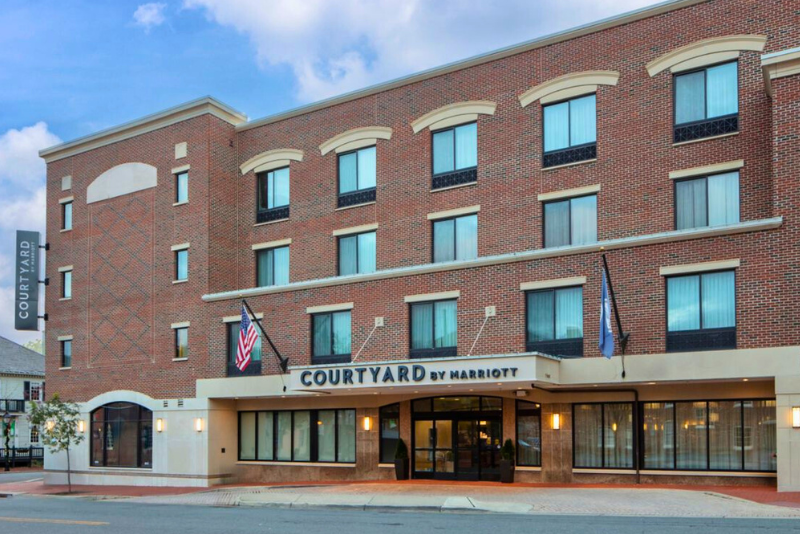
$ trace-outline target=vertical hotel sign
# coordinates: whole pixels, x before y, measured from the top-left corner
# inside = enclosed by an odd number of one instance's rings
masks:
[[[40,255],[39,250],[40,236],[39,232],[18,230],[16,244],[15,304],[15,329],[38,331],[39,277],[39,259]]]

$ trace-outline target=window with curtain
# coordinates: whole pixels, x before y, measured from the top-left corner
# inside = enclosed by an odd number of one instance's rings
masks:
[[[61,341],[61,367],[67,368],[71,367],[72,357],[72,340]]]
[[[351,349],[351,312],[349,310],[329,313],[313,314],[312,319],[312,335],[313,339],[312,348],[312,358],[314,363],[341,363],[350,361]]]
[[[334,463],[354,463],[356,446],[356,413],[354,409],[331,409],[326,410],[270,411],[247,411],[239,412],[239,437],[238,460],[243,461],[329,462]]]
[[[256,251],[257,287],[264,287],[276,285],[283,285],[289,283],[289,246],[275,248]]]
[[[527,317],[527,327],[526,332],[527,350],[544,352],[549,354],[569,356],[581,356],[583,352],[583,320],[582,287],[569,287],[553,289],[533,291],[526,293]]]
[[[437,220],[433,221],[433,262],[439,262],[474,259],[478,257],[478,216],[474,214],[454,218]]]
[[[596,404],[573,404],[573,439],[574,443],[573,464],[575,468],[616,468],[629,469],[634,467],[634,442],[633,435],[635,427],[633,420],[633,403],[600,403]]]
[[[412,303],[410,307],[411,328],[410,353],[411,358],[455,356],[457,352],[457,300],[445,300],[441,301]]]
[[[380,448],[380,463],[393,463],[398,442],[400,438],[400,430],[399,426],[400,420],[400,405],[398,403],[380,407],[379,414]]]
[[[675,440],[674,425],[675,413],[674,402],[649,402],[642,404],[642,433],[644,445],[642,463],[643,469],[673,469],[675,464]]]
[[[257,194],[258,210],[262,212],[283,207],[288,206],[290,202],[290,167],[286,167],[257,174],[258,196]]]
[[[188,327],[183,327],[174,329],[175,335],[175,351],[174,358],[179,359],[188,358]]]
[[[183,172],[175,175],[176,189],[176,198],[175,203],[181,203],[188,202],[188,182],[189,176],[188,172]]]
[[[72,222],[73,202],[69,202],[64,202],[62,205],[62,230],[72,230]]]
[[[72,271],[68,270],[61,273],[62,285],[61,298],[68,299],[72,298]]]
[[[517,401],[516,406],[516,423],[517,455],[516,464],[520,466],[541,466],[541,408],[539,404],[525,401]]]
[[[356,274],[365,274],[375,272],[376,268],[376,232],[372,231],[363,233],[339,237],[338,241],[339,245],[339,254],[338,263],[340,276]]]
[[[227,354],[228,376],[235,376],[255,374],[261,374],[261,368],[262,337],[260,334],[251,352],[251,361],[244,372],[239,371],[235,364],[238,347],[238,341],[240,333],[240,321],[226,323],[227,331]]]
[[[370,189],[376,188],[376,147],[373,146],[338,155],[339,175],[339,195],[343,194]]]
[[[139,405],[125,402],[116,402],[97,408],[91,415],[91,430],[90,461],[92,466],[138,468],[152,468],[153,424],[152,411]]]
[[[596,94],[580,97],[554,104],[543,106],[544,153],[543,166],[548,167],[588,160],[596,158]]]
[[[188,280],[188,249],[175,251],[175,280],[179,281]]]
[[[674,119],[675,125],[674,142],[681,142],[738,131],[738,62],[732,62],[675,75],[674,80]]]
[[[675,188],[676,230],[686,229],[710,226],[720,226],[738,223],[740,219],[739,178],[739,172],[728,173],[686,180],[676,181]]]
[[[433,174],[437,175],[470,169],[477,167],[477,123],[470,123],[451,128],[440,130],[433,132]]]
[[[591,195],[544,203],[544,244],[546,248],[562,246],[591,244],[597,242],[597,195]]]
[[[677,351],[684,350],[698,350],[735,347],[736,306],[735,289],[735,271],[715,272],[671,277],[667,278],[667,350]]]

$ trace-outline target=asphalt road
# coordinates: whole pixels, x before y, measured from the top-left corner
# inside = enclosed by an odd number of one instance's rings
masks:
[[[16,471],[12,470],[8,472],[2,471],[2,464],[0,461],[0,484],[15,482],[23,482],[42,479],[43,475],[41,471],[32,471],[28,470],[22,471]],[[2,487],[0,487],[0,492],[2,491]]]
[[[454,532],[481,534],[579,533],[584,534],[680,533],[727,534],[764,534],[800,532],[800,520],[772,519],[724,519],[552,516],[493,514],[392,512],[281,509],[277,508],[215,508],[192,506],[149,505],[110,501],[100,502],[72,498],[19,496],[0,500],[0,532],[50,534],[90,533],[227,534],[243,533],[328,534],[343,532],[350,534],[378,533],[382,534]]]

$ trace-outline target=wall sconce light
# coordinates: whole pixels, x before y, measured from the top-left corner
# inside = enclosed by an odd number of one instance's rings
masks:
[[[560,414],[558,413],[553,413],[552,416],[552,426],[553,430],[560,430]]]
[[[163,432],[164,428],[164,422],[162,418],[157,418],[156,421],[156,431],[159,433]]]
[[[613,432],[617,432],[617,428],[618,428],[616,421],[615,423],[612,423],[612,430]]]
[[[800,406],[796,406],[792,408],[792,427],[795,428],[800,428]]]
[[[372,422],[371,417],[367,416],[366,415],[363,419],[363,428],[366,432],[367,431],[371,430],[372,424]]]
[[[78,423],[78,432],[80,433],[84,433],[85,431],[85,424],[84,420],[79,420]]]
[[[195,418],[194,423],[195,430],[198,432],[202,432],[203,430],[203,419],[201,418]]]

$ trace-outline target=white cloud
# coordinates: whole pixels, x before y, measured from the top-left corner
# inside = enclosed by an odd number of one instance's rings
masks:
[[[260,61],[273,65],[289,64],[298,82],[298,98],[303,101],[316,100],[516,43],[654,3],[658,0],[552,0],[547,5],[529,0],[508,0],[504,2],[419,0],[277,0],[270,2],[260,0],[184,0],[184,7],[204,10],[210,20],[231,27],[250,38]]]
[[[153,27],[161,25],[165,22],[164,9],[166,8],[166,4],[162,3],[149,3],[145,4],[139,5],[133,15],[136,24],[145,28],[147,33]]]
[[[0,286],[0,335],[20,344],[24,344],[25,342],[42,338],[42,332],[16,331],[14,328],[14,290],[13,286],[4,287]],[[39,323],[41,328],[42,322]]]
[[[3,186],[12,186],[30,191],[34,191],[44,183],[46,167],[45,162],[39,157],[38,150],[60,143],[60,139],[49,131],[46,123],[39,122],[34,125],[18,129],[11,129],[0,136],[0,188],[7,189],[6,191],[0,190],[5,196],[13,191]]]

